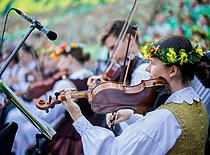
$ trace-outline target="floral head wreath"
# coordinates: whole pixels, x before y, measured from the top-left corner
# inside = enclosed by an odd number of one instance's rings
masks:
[[[59,47],[59,48],[56,49],[56,54],[58,55],[64,53],[69,53],[72,51],[70,50],[79,49],[83,49],[84,48],[84,44],[80,43],[72,43],[68,45],[65,43],[63,45],[62,43]]]
[[[173,64],[179,62],[180,65],[182,65],[185,63],[189,63],[193,64],[197,62],[200,62],[201,57],[204,56],[201,49],[196,46],[192,51],[188,52],[183,49],[181,49],[177,54],[174,50],[174,48],[168,48],[160,49],[160,46],[155,47],[151,44],[147,43],[140,51],[140,52],[145,58],[149,58],[156,57],[162,60],[162,61],[164,65]]]
[[[48,54],[49,54],[49,56],[53,58],[57,61],[59,60],[58,57],[58,55],[56,53],[55,47],[51,45],[47,44],[45,47],[45,53]]]

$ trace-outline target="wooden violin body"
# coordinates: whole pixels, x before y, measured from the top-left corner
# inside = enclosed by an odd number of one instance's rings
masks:
[[[98,114],[106,114],[112,112],[114,112],[120,109],[132,109],[137,113],[144,114],[149,111],[153,110],[154,106],[154,103],[158,95],[162,89],[167,88],[169,91],[169,87],[167,83],[164,78],[160,77],[161,78],[157,78],[149,80],[143,80],[140,84],[133,86],[126,86],[121,83],[111,82],[112,81],[104,82],[103,82],[96,86],[90,91],[82,92],[76,92],[71,94],[72,99],[73,98],[79,98],[83,97],[87,98],[90,104],[93,111]],[[36,106],[40,109],[44,110],[48,110],[48,108],[52,108],[56,104],[61,103],[62,100],[66,100],[64,95],[60,95],[53,98],[49,99],[49,102],[45,103],[43,99],[38,99],[37,102]]]
[[[24,96],[26,97],[30,100],[38,98],[44,94],[48,91],[52,89],[54,85],[57,81],[62,79],[62,76],[66,76],[68,75],[68,71],[66,70],[62,70],[64,71],[60,71],[56,73],[51,77],[45,80],[37,81],[33,82],[29,87],[27,91],[22,93],[18,93],[18,96],[26,95]]]
[[[103,80],[110,81],[119,81],[120,79],[120,78],[122,71],[124,71],[128,66],[127,62],[129,59],[130,58],[125,59],[127,60],[125,66],[124,66],[123,62],[116,62],[110,63],[110,65],[108,67],[105,75],[103,75]],[[141,61],[138,56],[131,58],[130,65],[131,66],[133,67],[129,67],[128,71],[128,75],[130,75],[131,75],[133,71],[132,69],[136,68],[136,66],[139,62],[140,61]],[[131,78],[130,76],[128,77]]]
[[[125,86],[119,83],[111,82],[104,82],[100,84],[92,90],[92,94],[94,94],[93,98],[92,99],[91,106],[93,111],[99,114],[105,114],[107,113],[116,111],[120,109],[132,109],[137,113],[144,114],[149,111],[153,110],[154,106],[154,103],[158,95],[163,88],[168,87],[167,83],[164,79],[158,78],[160,79],[144,80],[139,84],[134,86]]]
[[[103,74],[103,79],[109,81],[119,81],[120,75],[122,71],[122,64],[120,63],[113,63],[110,67],[110,68],[104,76]]]

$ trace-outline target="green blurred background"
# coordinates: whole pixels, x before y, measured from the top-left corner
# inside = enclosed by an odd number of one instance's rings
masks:
[[[55,41],[51,41],[45,36],[37,30],[33,32],[27,42],[34,45],[35,47],[40,48],[44,44],[50,44],[54,46],[58,46],[63,43],[77,42],[81,42],[87,45],[85,49],[86,52],[90,52],[92,56],[95,60],[98,56],[98,51],[102,50],[98,43],[98,37],[106,24],[117,19],[126,19],[134,1],[135,0],[0,0],[0,30],[2,30],[3,24],[8,10],[13,7],[18,9],[40,22],[50,30],[57,32],[58,37]],[[184,35],[190,38],[192,36],[193,26],[199,26],[198,19],[200,14],[205,14],[210,15],[210,9],[209,2],[202,2],[202,4],[194,4],[194,0],[138,0],[135,13],[131,19],[136,22],[139,27],[141,38],[139,38],[141,43],[153,41],[163,36],[154,34],[153,30],[157,25],[155,17],[158,13],[162,13],[167,18],[165,22],[170,26],[170,34],[173,34],[176,28],[180,26],[185,30]],[[6,44],[13,42],[18,42],[30,27],[30,24],[18,15],[15,11],[11,11],[8,20],[3,43]],[[194,19],[193,23],[189,24],[185,20],[189,15]],[[210,32],[209,27],[206,32]],[[207,40],[210,39],[209,34],[208,35]]]

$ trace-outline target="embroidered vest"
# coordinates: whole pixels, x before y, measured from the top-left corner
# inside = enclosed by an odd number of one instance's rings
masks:
[[[158,108],[164,108],[169,110],[173,113],[180,124],[182,129],[182,132],[180,136],[173,147],[172,148],[167,154],[178,155],[200,155],[204,154],[205,150],[205,146],[208,130],[208,119],[207,112],[202,102],[198,102],[194,101],[193,104],[188,104],[185,102],[181,104],[172,103],[163,105]]]

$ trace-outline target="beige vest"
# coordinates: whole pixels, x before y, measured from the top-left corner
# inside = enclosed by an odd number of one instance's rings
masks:
[[[158,108],[164,108],[169,110],[173,113],[180,124],[182,129],[182,133],[176,142],[176,143],[173,147],[167,154],[176,155],[203,155],[205,151],[205,145],[208,132],[208,119],[207,112],[205,108],[203,103],[194,101],[193,104],[188,104],[185,102],[181,104],[172,103],[163,105]]]

